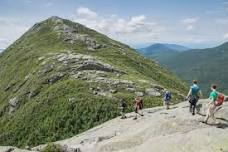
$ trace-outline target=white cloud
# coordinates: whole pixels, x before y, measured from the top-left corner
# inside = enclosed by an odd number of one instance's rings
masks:
[[[194,17],[192,18],[186,18],[180,21],[184,24],[192,24],[196,23],[199,19],[198,17]]]
[[[81,7],[77,9],[77,13],[78,17],[82,17],[83,19],[83,17],[88,18],[96,18],[97,17],[97,13],[93,11],[92,11],[89,9],[85,7]]]
[[[223,37],[225,38],[223,39],[228,39],[228,33],[225,33]]]
[[[78,22],[105,34],[115,39],[128,43],[143,42],[148,41],[152,42],[151,41],[159,36],[159,33],[165,30],[165,28],[161,26],[157,23],[155,22],[149,21],[145,15],[140,15],[129,17],[128,19],[119,17],[115,15],[111,15],[108,17],[99,14],[85,7],[81,7],[77,9],[76,13],[73,18],[74,21]]]
[[[195,24],[199,21],[199,18],[197,17],[194,17],[190,18],[186,18],[182,20],[181,21],[181,22],[185,27],[186,30],[189,31],[193,30],[195,28]]]
[[[186,27],[186,31],[187,29],[189,31],[194,29],[193,25],[189,25]]]

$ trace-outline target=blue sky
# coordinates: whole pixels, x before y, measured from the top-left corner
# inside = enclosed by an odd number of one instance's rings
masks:
[[[58,16],[72,20],[83,24],[107,35],[110,37],[128,44],[134,47],[142,47],[149,44],[158,42],[163,43],[175,43],[194,48],[202,48],[215,46],[228,40],[228,0],[96,0],[98,1],[90,0],[0,0],[0,48],[5,48],[18,38],[34,24],[51,16]]]

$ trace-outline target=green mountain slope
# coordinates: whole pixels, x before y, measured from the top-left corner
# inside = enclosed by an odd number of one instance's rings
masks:
[[[185,51],[189,50],[190,49],[183,46],[174,44],[156,43],[154,44],[153,44],[149,46],[138,50],[138,52],[142,54],[144,56],[148,58],[151,58],[159,62],[161,62],[171,57],[172,56],[174,56],[179,53]]]
[[[175,73],[185,80],[189,82],[191,82],[192,79],[196,79],[200,81],[200,84],[204,91],[205,95],[209,95],[208,94],[210,87],[210,85],[214,83],[219,85],[219,90],[225,93],[228,93],[228,80],[227,78],[228,72],[227,68],[228,64],[228,42],[214,48],[202,49],[191,50],[186,52],[178,53],[178,54],[160,62],[162,64],[166,66]]]
[[[162,104],[160,95],[165,87],[173,92],[174,98],[174,102],[178,101],[182,98],[181,94],[187,91],[185,84],[165,69],[151,61],[146,59],[141,56],[128,46],[113,40],[102,34],[87,28],[80,24],[56,17],[52,17],[44,21],[36,24],[27,32],[0,55],[0,145],[12,145],[21,147],[32,146],[73,136],[95,126],[115,117],[119,114],[117,106],[120,98],[125,98],[128,103],[128,111],[132,111],[132,100],[136,94],[144,95],[145,107],[152,107]]]

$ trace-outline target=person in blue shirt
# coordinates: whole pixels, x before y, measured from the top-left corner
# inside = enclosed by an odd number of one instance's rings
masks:
[[[202,93],[198,85],[196,84],[199,83],[195,80],[193,80],[193,84],[190,88],[189,92],[186,98],[186,99],[190,99],[189,100],[190,105],[189,110],[192,114],[192,115],[196,115],[195,114],[196,105],[200,97],[202,97]]]

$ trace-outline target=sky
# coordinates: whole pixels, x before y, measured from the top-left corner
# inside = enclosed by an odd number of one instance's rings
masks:
[[[81,23],[102,33],[105,34],[114,39],[122,42],[136,48],[144,47],[154,43],[173,43],[183,45],[192,48],[202,48],[213,47],[222,43],[228,41],[228,0],[95,0],[14,0],[0,0],[0,48],[6,48],[37,22],[39,22],[52,16],[57,16]]]

